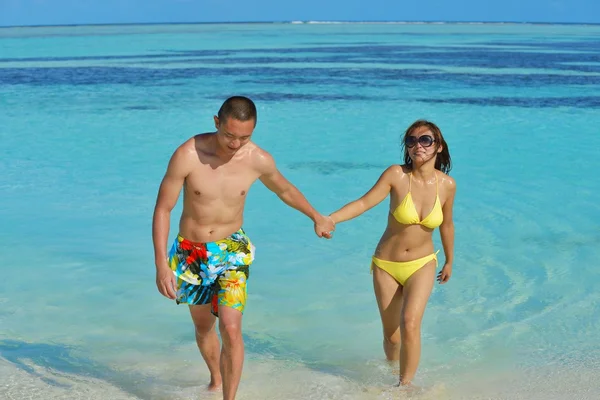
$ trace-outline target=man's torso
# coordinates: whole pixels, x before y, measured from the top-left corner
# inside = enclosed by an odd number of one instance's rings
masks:
[[[191,161],[191,171],[185,180],[183,188],[183,210],[179,226],[179,233],[185,238],[194,242],[209,242],[221,239],[236,231],[241,227],[243,220],[243,212],[247,194],[252,184],[259,178],[260,174],[253,161],[253,151],[260,151],[255,144],[249,143],[241,149],[228,161],[224,163],[215,155],[207,151],[204,147],[207,135],[198,135],[195,139],[196,152],[198,156],[196,160]]]

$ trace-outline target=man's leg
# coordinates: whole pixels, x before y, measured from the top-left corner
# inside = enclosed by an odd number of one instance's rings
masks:
[[[241,377],[243,367],[244,355],[244,346],[241,327],[242,321],[242,313],[236,309],[225,306],[219,305],[219,327],[223,344],[221,352],[221,372],[223,379],[223,400],[234,400]]]
[[[216,317],[210,311],[211,304],[195,305],[189,306],[191,315],[195,328],[195,336],[198,347],[207,365],[211,375],[211,380],[208,389],[212,391],[220,389],[222,385],[222,379],[220,369],[220,345],[215,326]]]

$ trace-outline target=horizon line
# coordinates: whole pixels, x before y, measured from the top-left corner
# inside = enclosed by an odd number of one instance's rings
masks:
[[[156,25],[213,25],[270,24],[283,24],[300,25],[304,24],[308,25],[319,24],[491,24],[508,24],[531,25],[584,25],[589,26],[600,25],[600,22],[569,22],[517,21],[488,21],[466,20],[451,20],[447,21],[439,20],[338,20],[276,20],[266,21],[207,21],[185,22],[126,22],[104,23],[83,23],[61,24],[41,24],[19,25],[0,25],[0,29],[5,28],[30,28],[53,27],[69,27],[92,26],[133,26]]]

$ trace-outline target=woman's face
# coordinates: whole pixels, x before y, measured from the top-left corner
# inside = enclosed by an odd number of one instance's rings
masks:
[[[425,163],[435,157],[438,153],[442,151],[442,147],[428,127],[423,126],[416,129],[405,137],[405,141],[404,144],[413,163],[420,164]]]

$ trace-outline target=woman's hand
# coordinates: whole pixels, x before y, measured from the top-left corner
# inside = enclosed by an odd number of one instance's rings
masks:
[[[440,284],[444,284],[449,281],[450,278],[452,274],[452,264],[450,264],[446,263],[442,269],[438,274],[437,279],[439,283]]]

